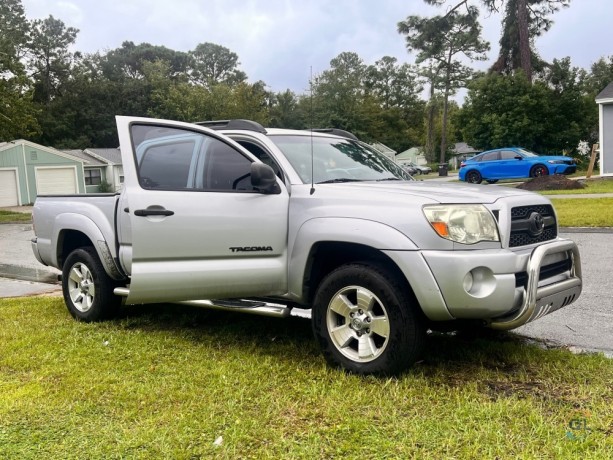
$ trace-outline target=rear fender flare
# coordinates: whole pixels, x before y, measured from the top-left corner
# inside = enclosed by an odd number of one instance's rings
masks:
[[[72,213],[63,213],[56,217],[54,224],[51,243],[52,247],[56,249],[51,255],[52,259],[52,265],[61,268],[59,260],[61,233],[65,231],[76,231],[81,233],[87,237],[91,242],[107,273],[112,279],[119,280],[125,278],[119,268],[116,264],[112,253],[105,236],[101,230],[94,221],[84,215]]]

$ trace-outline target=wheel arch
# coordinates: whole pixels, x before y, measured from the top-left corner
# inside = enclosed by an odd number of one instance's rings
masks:
[[[125,277],[115,261],[105,238],[101,231],[92,220],[84,216],[76,214],[62,214],[56,218],[54,233],[52,239],[55,243],[54,246],[56,248],[54,265],[61,269],[66,259],[71,252],[80,247],[92,247],[96,252],[106,272],[112,279],[117,280],[125,279]]]
[[[313,245],[308,257],[302,282],[302,294],[306,304],[311,305],[318,287],[322,280],[330,273],[341,266],[356,263],[360,263],[384,267],[405,284],[411,296],[415,297],[413,291],[397,264],[383,252],[372,247],[360,244],[335,241],[322,241]]]

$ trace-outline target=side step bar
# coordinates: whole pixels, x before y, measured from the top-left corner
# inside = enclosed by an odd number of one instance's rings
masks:
[[[199,300],[172,302],[178,304],[227,311],[233,311],[271,317],[284,318],[289,317],[292,309],[286,305],[239,299],[228,299],[224,300]],[[127,297],[129,293],[129,288],[119,287],[114,289],[114,294],[123,297]]]

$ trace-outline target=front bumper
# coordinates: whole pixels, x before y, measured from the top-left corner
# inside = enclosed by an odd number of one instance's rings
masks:
[[[581,267],[579,251],[574,241],[559,241],[534,248],[528,263],[527,272],[528,277],[522,305],[518,311],[509,316],[492,320],[490,327],[499,330],[511,330],[566,306],[573,302],[579,297],[582,287]],[[539,280],[542,264],[548,254],[563,252],[568,251],[572,262],[568,278],[539,288]]]
[[[485,249],[466,251],[388,251],[388,256],[395,261],[407,278],[424,313],[430,320],[439,321],[462,319],[482,320],[495,329],[512,329],[572,303],[580,296],[582,286],[580,256],[576,244],[571,240],[557,239],[538,246],[515,250],[503,249]]]

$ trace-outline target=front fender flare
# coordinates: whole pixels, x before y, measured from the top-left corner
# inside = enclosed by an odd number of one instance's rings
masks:
[[[304,222],[297,232],[290,252],[288,268],[289,272],[289,293],[291,297],[301,299],[303,295],[303,283],[309,255],[313,246],[320,242],[334,242],[360,244],[378,250],[396,250],[413,251],[419,248],[404,234],[394,228],[380,222],[365,219],[351,218],[332,218],[315,218]]]

